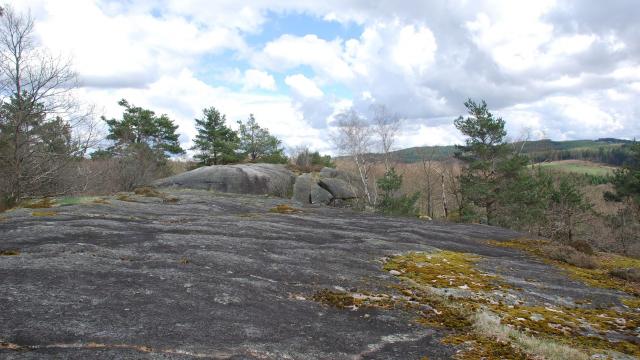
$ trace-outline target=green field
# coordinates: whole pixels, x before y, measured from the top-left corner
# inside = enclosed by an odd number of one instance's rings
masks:
[[[534,166],[540,166],[543,168],[556,171],[560,171],[569,173],[584,174],[596,176],[602,176],[613,175],[613,173],[616,168],[614,167],[588,161],[570,160],[565,160],[561,161],[547,162],[535,164]]]

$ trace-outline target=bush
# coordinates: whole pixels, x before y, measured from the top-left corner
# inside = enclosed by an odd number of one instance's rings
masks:
[[[610,275],[624,280],[636,282],[640,282],[640,269],[634,268],[622,268],[620,269],[614,269],[609,272]]]
[[[295,170],[302,172],[317,172],[326,167],[335,168],[336,166],[331,160],[331,156],[327,155],[321,155],[318,151],[312,152],[306,147],[302,147],[294,150],[291,159],[291,164]]]
[[[573,240],[569,245],[578,251],[588,255],[594,255],[594,251],[592,247],[587,241],[581,240]]]
[[[415,205],[421,193],[417,192],[411,195],[404,194],[400,196],[394,196],[395,194],[401,187],[403,179],[402,175],[397,174],[394,168],[390,168],[385,174],[383,178],[378,179],[377,184],[380,189],[383,193],[381,200],[377,205],[377,209],[384,214],[388,215],[411,216],[417,216],[417,210]]]
[[[563,245],[547,245],[542,248],[544,254],[551,259],[562,262],[582,268],[589,269],[594,269],[598,267],[598,262],[593,256],[586,254],[577,250],[571,246]]]

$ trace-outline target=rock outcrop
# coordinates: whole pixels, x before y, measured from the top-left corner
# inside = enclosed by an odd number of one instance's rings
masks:
[[[303,174],[297,177],[294,187],[293,196],[293,200],[303,204],[327,204],[331,205],[344,204],[345,201],[353,199],[357,197],[358,189],[354,180],[345,172],[330,168],[323,168],[319,173],[311,174]]]
[[[271,164],[239,164],[235,165],[220,165],[204,167],[166,178],[155,181],[151,184],[157,187],[165,187],[199,189],[230,193],[262,195],[272,195],[284,197],[290,195],[295,179],[294,174],[283,165]]]

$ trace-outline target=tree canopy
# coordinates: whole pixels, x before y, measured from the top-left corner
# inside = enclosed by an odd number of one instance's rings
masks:
[[[140,144],[145,145],[165,157],[185,153],[178,141],[179,135],[175,132],[178,127],[167,115],[162,115],[158,116],[152,111],[131,105],[127,100],[123,99],[117,103],[124,108],[122,119],[110,119],[102,118],[108,126],[109,133],[107,139],[115,142],[114,146],[109,149],[114,155],[120,150],[134,144]]]
[[[281,141],[269,133],[268,129],[260,127],[252,113],[246,122],[238,121],[239,129],[240,146],[239,148],[242,154],[252,162],[285,163],[287,160],[284,154],[284,150],[281,146]]]
[[[194,157],[199,160],[200,165],[204,166],[226,164],[234,162],[238,160],[237,150],[240,144],[240,140],[236,132],[226,126],[226,117],[213,107],[203,109],[203,119],[195,119],[197,132],[192,149],[200,151]]]

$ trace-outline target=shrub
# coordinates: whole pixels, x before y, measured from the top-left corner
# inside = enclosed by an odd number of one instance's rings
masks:
[[[619,269],[614,269],[609,272],[610,275],[624,280],[636,282],[640,282],[640,269],[636,268],[621,268]]]
[[[587,241],[581,240],[573,240],[569,245],[578,251],[588,255],[594,255],[594,251],[592,247]]]
[[[543,246],[542,251],[550,259],[562,262],[582,268],[589,269],[594,269],[598,267],[598,263],[594,257],[585,253],[578,251],[574,247],[565,245],[550,245]]]

